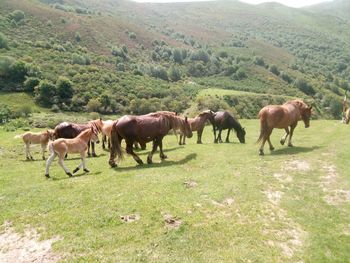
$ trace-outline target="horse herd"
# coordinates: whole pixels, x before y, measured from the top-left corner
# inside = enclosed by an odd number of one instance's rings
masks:
[[[30,150],[30,144],[41,144],[42,152],[42,157],[45,161],[44,154],[48,144],[50,155],[46,163],[45,177],[49,178],[49,169],[54,159],[58,156],[58,163],[69,177],[82,168],[86,172],[90,172],[86,167],[86,155],[96,156],[94,144],[99,142],[98,134],[102,132],[102,147],[104,148],[107,141],[110,152],[109,163],[112,168],[116,166],[115,158],[119,160],[123,159],[124,155],[121,145],[123,139],[126,144],[126,152],[133,157],[138,164],[143,164],[143,162],[133,149],[140,147],[145,150],[147,142],[153,142],[152,149],[147,158],[147,163],[151,165],[153,155],[159,147],[161,160],[168,158],[163,151],[163,139],[171,130],[180,134],[179,145],[185,145],[185,139],[193,136],[192,132],[197,131],[197,143],[202,144],[202,133],[207,122],[212,123],[214,135],[214,143],[222,142],[221,134],[223,130],[228,130],[225,142],[229,142],[230,130],[234,130],[240,143],[245,143],[246,131],[236,119],[227,111],[214,112],[207,109],[194,118],[181,117],[176,112],[160,111],[139,116],[126,115],[115,121],[110,120],[106,121],[99,119],[91,121],[86,124],[79,124],[64,122],[57,125],[54,130],[49,130],[39,133],[28,132],[15,136],[22,138],[26,146],[26,156],[27,160],[33,159]],[[309,127],[311,108],[301,100],[293,100],[280,105],[267,105],[259,111],[260,127],[260,135],[257,142],[261,142],[259,154],[264,155],[263,148],[267,140],[270,150],[274,150],[270,138],[273,128],[283,128],[286,132],[280,142],[283,146],[288,137],[288,146],[293,147],[291,140],[294,130],[299,120],[303,120],[305,127]],[[81,163],[71,173],[64,163],[64,160],[69,153],[78,153],[81,157]]]

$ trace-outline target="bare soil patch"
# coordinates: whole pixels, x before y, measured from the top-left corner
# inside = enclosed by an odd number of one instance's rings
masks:
[[[27,228],[23,234],[16,233],[10,223],[6,222],[4,226],[5,228],[4,232],[0,234],[0,262],[7,263],[11,263],[15,262],[17,263],[32,262],[49,263],[56,262],[62,258],[61,256],[56,253],[52,252],[52,244],[57,241],[62,239],[57,237],[50,239],[44,240],[40,240],[40,236],[35,229],[31,228]]]
[[[290,171],[306,172],[310,170],[311,170],[311,166],[307,161],[303,160],[291,160],[293,161],[288,161],[284,163],[284,165],[283,170]]]
[[[164,216],[165,226],[166,228],[171,229],[178,229],[182,223],[182,221],[178,218],[175,216],[175,217],[169,214],[165,214]]]
[[[136,221],[140,219],[140,215],[138,214],[131,214],[129,215],[124,215],[120,216],[120,219],[124,222],[126,223],[130,223]]]
[[[185,182],[184,183],[185,187],[188,188],[193,188],[199,185],[198,184],[198,183],[192,180],[190,180]]]

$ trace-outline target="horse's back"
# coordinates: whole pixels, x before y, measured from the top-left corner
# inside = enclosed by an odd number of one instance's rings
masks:
[[[259,113],[259,119],[262,121],[266,121],[269,127],[274,128],[285,128],[289,126],[298,121],[297,113],[295,111],[295,107],[291,104],[285,104],[281,105],[268,105],[262,108]]]
[[[74,138],[78,135],[81,134],[79,133],[85,129],[81,125],[73,124],[75,123],[62,122],[55,127],[55,131],[54,133],[56,138]]]

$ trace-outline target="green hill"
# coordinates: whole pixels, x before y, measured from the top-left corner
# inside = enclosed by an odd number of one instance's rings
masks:
[[[127,112],[138,114],[164,109],[182,111],[192,107],[200,90],[214,88],[278,95],[304,98],[318,106],[317,115],[327,118],[339,118],[342,110],[341,102],[344,92],[349,88],[350,70],[347,65],[350,60],[350,32],[345,15],[348,5],[345,1],[337,1],[301,9],[290,8],[279,4],[268,3],[255,6],[229,0],[196,3],[144,4],[128,1],[98,0],[44,0],[38,1],[2,0],[0,6],[0,89],[7,91],[26,91],[32,94],[39,105],[56,110],[71,111],[95,111],[106,114],[123,114]],[[245,117],[255,117],[259,109],[255,108]],[[264,99],[264,103],[274,102]]]

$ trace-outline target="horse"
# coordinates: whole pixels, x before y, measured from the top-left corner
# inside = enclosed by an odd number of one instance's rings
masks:
[[[349,124],[350,120],[350,108],[348,108],[345,113],[345,119],[344,120],[345,124]]]
[[[225,111],[217,111],[219,112],[215,112],[212,122],[214,137],[214,143],[222,142],[221,135],[222,130],[228,129],[227,137],[226,138],[226,142],[229,143],[229,137],[231,129],[234,129],[236,133],[238,140],[239,138],[240,143],[245,143],[245,138],[246,132],[244,128],[241,125],[229,112]],[[216,130],[219,130],[218,136],[216,138]]]
[[[282,105],[270,105],[266,106],[260,110],[259,114],[260,124],[260,135],[257,142],[262,141],[261,146],[259,150],[259,155],[265,155],[263,150],[265,142],[268,141],[271,152],[274,148],[270,140],[270,136],[272,132],[273,128],[285,129],[286,133],[280,140],[281,145],[285,145],[284,144],[289,135],[288,146],[293,147],[291,141],[295,127],[297,126],[299,120],[303,120],[306,129],[310,126],[310,119],[312,112],[311,113],[312,106],[309,106],[301,100],[292,100],[287,102]]]
[[[34,160],[30,152],[30,144],[39,144],[41,145],[42,153],[42,159],[45,160],[45,153],[49,140],[53,140],[53,130],[45,130],[47,131],[37,133],[31,132],[27,132],[21,135],[16,135],[15,138],[22,138],[23,142],[25,143],[26,149],[25,148],[26,155],[26,159],[29,160]]]
[[[59,159],[58,161],[59,165],[63,168],[66,174],[70,177],[79,170],[83,167],[84,172],[90,172],[86,167],[85,160],[86,156],[86,152],[88,148],[88,142],[92,141],[93,142],[99,142],[98,131],[93,127],[83,130],[79,135],[72,139],[60,138],[50,143],[49,148],[51,154],[46,163],[45,177],[50,178],[49,173],[49,168],[55,157],[58,155]],[[81,158],[82,162],[74,171],[73,169],[73,174],[70,172],[64,164],[64,159],[67,153],[80,153]]]
[[[208,120],[211,122],[213,121],[214,116],[214,112],[210,110],[207,110],[202,112],[194,118],[188,118],[188,121],[190,125],[192,132],[195,131],[197,131],[197,144],[202,144],[202,134],[205,126]],[[185,139],[186,137],[182,134],[180,134],[179,145],[185,145]]]
[[[86,124],[80,124],[65,122],[63,122],[57,125],[54,130],[54,137],[55,139],[62,138],[70,139],[74,138],[80,134],[83,131],[92,127],[98,132],[102,132],[103,122],[101,118],[99,119],[90,121]],[[88,142],[88,156],[92,156],[95,157],[97,156],[95,152],[95,146],[94,142],[91,143],[92,153],[91,155],[90,152],[90,142]]]
[[[179,130],[184,133],[186,137],[191,138],[192,134],[187,118],[184,119],[176,115],[164,113],[158,113],[152,114],[138,116],[126,115],[113,124],[111,135],[111,147],[109,163],[111,167],[116,167],[115,158],[117,156],[119,160],[123,159],[123,153],[121,147],[121,142],[124,138],[126,142],[126,152],[131,155],[138,164],[144,164],[137,154],[135,154],[132,147],[134,142],[138,142],[142,145],[147,143],[153,141],[153,147],[147,158],[147,163],[151,165],[153,155],[159,145],[160,153],[160,157],[162,160],[168,158],[163,152],[162,140],[168,133],[171,129],[175,130]]]

